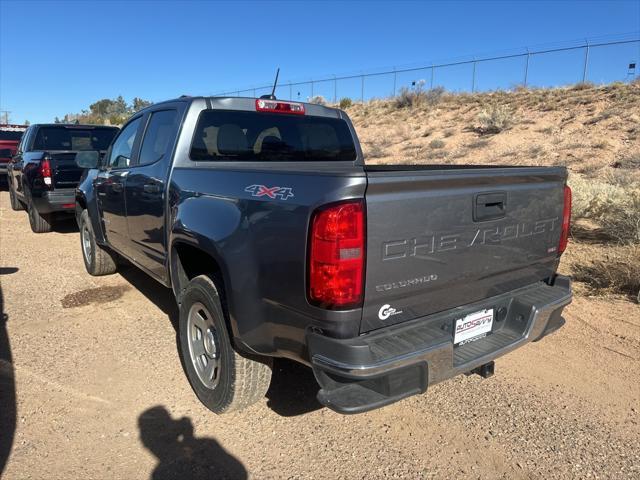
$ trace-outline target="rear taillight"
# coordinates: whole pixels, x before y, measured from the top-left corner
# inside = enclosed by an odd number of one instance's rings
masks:
[[[565,251],[568,243],[568,239],[570,231],[571,210],[572,202],[572,194],[571,190],[569,186],[564,186],[564,204],[563,213],[561,234],[558,249],[558,253],[561,254]]]
[[[304,115],[305,113],[304,105],[300,103],[280,101],[281,100],[256,99],[255,103],[256,107],[256,111],[279,113],[296,114]]]
[[[43,178],[44,183],[47,185],[51,185],[51,168],[50,161],[49,159],[45,157],[45,158],[41,160],[39,170],[40,174]]]
[[[364,213],[363,201],[350,201],[333,205],[315,212],[311,222],[309,258],[308,295],[311,302],[319,306],[330,309],[355,307],[362,304],[365,250]]]

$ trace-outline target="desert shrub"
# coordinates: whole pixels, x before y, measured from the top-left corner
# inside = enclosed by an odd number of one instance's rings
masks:
[[[569,183],[573,192],[573,203],[572,213],[575,218],[586,218],[597,222],[609,236],[616,239],[622,243],[640,242],[640,183],[634,182],[627,185],[617,185],[592,179],[587,180],[577,175],[571,175]]]
[[[413,89],[402,87],[398,95],[394,99],[395,108],[406,108],[417,107],[426,105],[431,106],[437,105],[441,100],[445,92],[444,87],[437,87],[427,90],[424,89],[424,81],[419,81]]]
[[[620,293],[633,295],[640,303],[640,246],[630,246],[614,250],[610,253],[606,253],[603,259],[597,259],[585,264],[577,264],[572,266],[574,280],[584,282],[593,293]]]
[[[385,147],[381,143],[375,142],[371,142],[364,145],[364,154],[366,158],[381,158],[387,156],[387,151]]]
[[[636,155],[631,155],[620,159],[615,161],[611,166],[614,168],[629,169],[640,169],[640,154],[634,154]]]
[[[429,144],[429,146],[433,149],[439,149],[444,147],[445,146],[445,142],[443,140],[437,139],[433,139]]]
[[[541,145],[534,145],[529,148],[528,153],[530,158],[536,158],[544,154],[545,150],[543,146]]]
[[[511,127],[514,122],[514,115],[510,108],[505,105],[499,105],[494,103],[480,112],[477,117],[479,125],[477,129],[481,134],[497,134]]]
[[[483,148],[489,145],[489,140],[485,139],[479,139],[471,142],[465,145],[470,149]]]
[[[406,87],[401,87],[399,94],[395,97],[394,101],[396,108],[407,108],[419,106],[423,103],[422,92],[417,90],[412,90]]]
[[[315,96],[314,96],[309,99],[309,103],[317,104],[319,105],[326,106],[328,103],[326,99],[322,96],[321,95],[317,95]]]
[[[441,102],[446,91],[444,87],[440,86],[424,91],[424,95],[426,103],[431,106],[434,106]]]
[[[595,85],[591,82],[586,81],[588,82],[579,82],[575,84],[571,87],[571,90],[578,91],[594,88]]]
[[[342,110],[346,109],[352,106],[353,102],[352,101],[349,97],[343,97],[345,98],[341,98],[340,101],[339,105]]]

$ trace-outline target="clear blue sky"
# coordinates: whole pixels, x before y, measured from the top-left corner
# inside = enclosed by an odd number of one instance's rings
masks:
[[[640,31],[640,0],[611,1],[373,2],[255,2],[101,1],[22,1],[0,0],[0,110],[10,110],[13,122],[41,122],[82,110],[97,99],[122,95],[129,101],[135,96],[157,101],[185,94],[211,94],[267,83],[272,79],[276,65],[281,67],[281,81],[310,79],[322,76],[375,70],[379,67],[410,65],[513,50],[518,47],[557,44],[564,41]],[[531,60],[529,81],[540,86],[581,80],[583,51]],[[593,53],[588,78],[599,83],[625,78],[627,63],[640,58],[640,48],[637,44]],[[477,89],[507,87],[522,81],[523,59],[478,65]],[[467,66],[436,71],[436,82],[452,90],[471,88],[471,73]],[[389,94],[393,87],[391,77],[367,79],[366,96]],[[338,95],[359,96],[360,84],[359,80],[341,82]],[[429,79],[429,72],[398,75],[398,87],[420,78]],[[333,97],[332,83],[316,85],[314,93]],[[310,89],[294,87],[293,96],[309,97]],[[288,88],[279,90],[279,96],[289,97]]]

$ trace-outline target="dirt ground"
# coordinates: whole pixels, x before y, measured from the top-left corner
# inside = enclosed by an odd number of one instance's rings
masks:
[[[75,223],[62,224],[54,234],[32,235],[25,213],[10,211],[7,191],[0,194],[0,279],[6,325],[0,322],[1,445],[12,447],[2,478],[12,479],[281,478],[640,478],[640,307],[627,300],[578,297],[566,311],[566,328],[539,343],[529,345],[497,361],[494,378],[463,377],[432,387],[428,393],[364,415],[342,416],[320,407],[315,400],[316,384],[310,370],[285,361],[276,363],[271,389],[264,400],[244,412],[216,417],[200,405],[183,374],[176,347],[176,308],[170,292],[131,267],[111,277],[94,278],[85,273]],[[11,425],[15,397],[15,430]]]

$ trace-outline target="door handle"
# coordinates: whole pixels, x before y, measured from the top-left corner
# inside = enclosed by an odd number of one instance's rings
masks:
[[[158,184],[154,183],[150,183],[148,184],[144,184],[143,187],[143,191],[146,193],[151,193],[151,194],[160,192],[160,187]]]
[[[507,196],[505,192],[491,192],[493,193],[480,194],[476,195],[473,210],[473,219],[477,222],[497,219],[505,217],[506,213]]]

